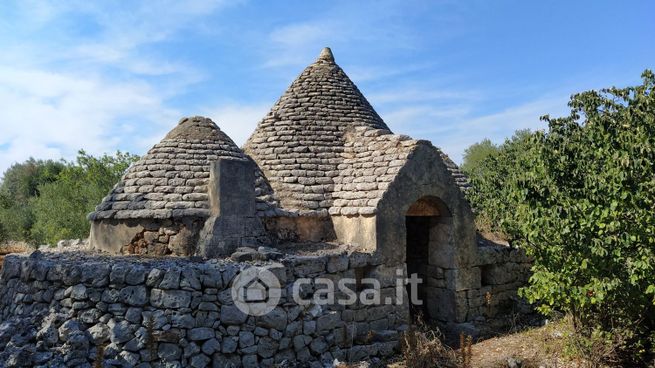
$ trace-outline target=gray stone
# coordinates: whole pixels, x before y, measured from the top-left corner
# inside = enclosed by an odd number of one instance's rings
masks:
[[[243,331],[239,333],[239,348],[243,348],[251,346],[255,344],[255,338],[252,332],[247,331]]]
[[[287,314],[285,310],[280,307],[276,307],[270,312],[258,318],[257,323],[258,326],[262,326],[268,328],[273,328],[279,330],[284,330],[287,325]]]
[[[303,321],[303,333],[306,335],[311,335],[315,333],[316,331],[316,321],[312,320],[307,320],[309,321]]]
[[[160,283],[165,275],[165,271],[162,270],[157,268],[153,268],[148,274],[147,278],[146,279],[146,286],[158,288]]]
[[[136,366],[138,363],[140,359],[140,355],[127,351],[121,351],[119,354],[122,359],[129,365],[127,366]]]
[[[258,355],[264,358],[269,358],[274,356],[279,346],[278,342],[268,337],[262,337],[257,344],[257,351]]]
[[[125,315],[125,319],[135,324],[141,324],[142,316],[142,308],[131,307],[129,308],[128,308]]]
[[[133,331],[129,324],[129,322],[125,321],[121,321],[117,323],[110,327],[110,338],[113,343],[118,344],[126,342],[133,338]]]
[[[114,303],[118,302],[120,295],[120,291],[116,289],[107,289],[103,291],[101,298],[102,301],[106,303]]]
[[[185,329],[190,329],[194,327],[195,323],[194,317],[190,315],[185,313],[175,313],[171,318],[172,325],[173,327],[177,327]]]
[[[141,284],[145,281],[147,272],[144,267],[138,266],[132,266],[128,271],[125,276],[125,282],[129,285],[137,285]]]
[[[113,266],[109,276],[110,280],[110,284],[117,285],[121,285],[125,283],[125,278],[129,270],[129,266],[120,264],[119,265],[115,265]]]
[[[188,291],[176,290],[172,290],[152,289],[150,298],[150,302],[154,307],[175,308],[186,308],[190,306],[191,300],[191,293]]]
[[[234,355],[226,356],[221,353],[215,353],[212,358],[212,368],[235,368],[240,367],[242,363],[241,359],[238,355]]]
[[[203,354],[199,354],[194,356],[190,359],[190,366],[194,368],[203,368],[208,366],[211,360],[209,357]]]
[[[79,319],[83,322],[88,324],[92,324],[98,321],[99,319],[103,314],[103,312],[98,309],[94,308],[87,310],[79,314]]]
[[[206,311],[218,311],[219,309],[216,303],[208,302],[201,302],[198,307],[199,310]]]
[[[242,364],[243,368],[259,368],[258,360],[257,355],[251,354],[247,355],[242,356]]]
[[[320,334],[326,331],[332,330],[341,324],[339,312],[333,311],[325,315],[318,317],[316,325],[317,331]]]
[[[283,257],[283,253],[274,248],[262,246],[258,247],[257,252],[262,256],[260,257],[266,260],[277,260]]]
[[[215,337],[204,342],[202,346],[202,352],[207,355],[210,356],[215,352],[220,351],[220,343]]]
[[[201,290],[202,287],[198,275],[194,270],[189,268],[185,268],[182,272],[182,278],[180,284],[180,288],[187,288],[197,290]]]
[[[160,343],[158,349],[158,357],[165,361],[174,361],[180,358],[181,354],[181,350],[177,344],[171,343]]]
[[[224,337],[222,344],[222,349],[220,350],[224,353],[233,353],[237,350],[238,344],[238,338],[234,336]]]
[[[219,289],[223,287],[223,282],[221,272],[217,269],[209,268],[204,270],[202,281],[205,287],[210,288],[214,288]]]
[[[248,316],[239,310],[237,306],[231,305],[225,305],[221,307],[221,314],[220,318],[222,323],[230,325],[238,325],[242,324],[246,321]]]
[[[76,284],[78,285],[71,286],[69,289],[71,290],[70,295],[71,298],[75,300],[83,300],[87,299],[87,290],[85,285],[81,284]]]
[[[294,271],[298,277],[304,277],[316,275],[325,272],[326,268],[326,257],[320,256],[298,256],[293,258],[292,262],[293,262]]]
[[[111,332],[109,328],[106,324],[99,322],[91,327],[87,330],[96,344],[101,344],[107,342],[110,338]]]
[[[298,335],[293,338],[293,345],[296,352],[297,352],[301,350],[307,346],[312,340],[313,339],[309,336],[305,335]]]
[[[321,354],[328,350],[328,345],[324,337],[320,336],[322,337],[315,338],[310,344],[310,348],[314,353]]]
[[[207,340],[212,338],[216,335],[213,329],[204,327],[198,327],[200,328],[196,328],[189,330],[188,334],[188,338],[193,341],[203,340]]]
[[[159,285],[159,289],[176,289],[180,287],[180,277],[181,273],[180,270],[174,269],[171,270],[167,270],[162,280]]]
[[[141,285],[142,286],[128,286],[120,290],[119,299],[125,303],[129,305],[138,306],[142,306],[146,304],[148,299],[147,294],[146,287]]]
[[[60,340],[65,342],[69,339],[71,334],[76,331],[80,331],[81,326],[80,325],[76,320],[72,319],[65,321],[59,328],[58,331]]]
[[[341,255],[330,256],[327,261],[327,270],[329,273],[333,273],[345,271],[348,269],[348,263],[349,263],[347,254],[339,254]]]

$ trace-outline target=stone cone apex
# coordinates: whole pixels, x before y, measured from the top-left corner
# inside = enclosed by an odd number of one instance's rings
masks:
[[[334,64],[335,60],[332,52],[330,48],[328,47],[324,47],[326,48],[323,48],[317,60],[317,62],[325,62]]]
[[[333,178],[338,175],[348,134],[358,127],[383,130],[389,132],[388,127],[348,76],[335,62],[331,50],[326,47],[321,52],[317,60],[306,68],[295,80],[260,123],[244,147],[244,151],[254,159],[266,176],[281,202],[281,208],[293,210],[326,212],[332,204],[331,195],[335,184]]]
[[[111,191],[88,217],[91,220],[114,219],[153,218],[159,219],[183,217],[207,217],[211,214],[207,186],[210,174],[210,163],[216,161],[220,158],[246,159],[245,155],[227,135],[209,118],[195,116],[182,119],[160,142],[155,145],[138,161],[129,168],[126,173]]]

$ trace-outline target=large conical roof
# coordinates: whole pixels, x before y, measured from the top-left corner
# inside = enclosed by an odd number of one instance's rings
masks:
[[[209,217],[209,201],[207,187],[210,171],[210,162],[222,158],[247,158],[244,154],[234,143],[212,120],[202,117],[182,118],[178,125],[127,171],[120,181],[89,216],[90,220],[141,218],[165,218],[193,216],[198,217]]]
[[[326,210],[331,206],[335,180],[339,175],[339,165],[343,160],[344,147],[346,134],[357,127],[389,131],[387,126],[355,85],[336,63],[329,48],[325,48],[316,61],[305,69],[302,73],[291,85],[261,122],[244,147],[244,151],[254,159],[265,174],[284,208],[289,209],[320,211]]]

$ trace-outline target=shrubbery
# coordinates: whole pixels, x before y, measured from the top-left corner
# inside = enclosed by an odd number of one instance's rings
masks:
[[[562,311],[572,316],[576,330],[583,339],[602,339],[616,346],[619,356],[637,365],[654,354],[655,336],[655,151],[655,75],[646,70],[642,85],[622,89],[616,88],[586,92],[573,96],[570,102],[571,114],[562,118],[542,118],[549,124],[546,132],[525,133],[503,144],[498,151],[483,159],[476,170],[469,170],[473,184],[470,198],[481,221],[507,236],[512,243],[523,248],[536,259],[530,284],[521,292],[527,299],[538,304],[542,312]]]
[[[82,238],[88,236],[89,224],[86,217],[109,191],[129,166],[138,158],[127,153],[118,152],[113,156],[92,157],[81,150],[75,162],[31,160],[11,166],[4,174],[0,187],[0,240],[22,240],[33,244],[54,243],[63,238]]]

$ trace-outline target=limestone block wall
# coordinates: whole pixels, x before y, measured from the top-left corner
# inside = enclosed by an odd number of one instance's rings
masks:
[[[513,314],[525,312],[525,302],[517,296],[517,290],[527,284],[531,273],[532,260],[520,249],[505,246],[493,245],[485,245],[478,248],[479,259],[477,266],[480,271],[480,289],[469,291],[467,296],[471,314],[490,318],[500,318]]]
[[[398,345],[399,333],[407,327],[408,309],[406,302],[400,305],[299,305],[289,295],[290,285],[299,278],[308,278],[312,281],[303,291],[308,299],[316,292],[315,281],[319,276],[336,280],[346,277],[375,277],[382,281],[382,294],[393,294],[392,269],[381,265],[369,255],[360,253],[317,256],[287,256],[278,262],[265,264],[285,286],[281,301],[271,313],[261,317],[246,316],[232,303],[230,286],[236,274],[252,265],[221,260],[198,261],[170,258],[113,257],[84,254],[35,252],[31,255],[11,255],[6,257],[0,280],[0,361],[9,366],[44,367],[90,366],[99,361],[115,366],[156,366],[271,367],[284,361],[308,362],[317,366],[319,361],[347,360],[354,361],[392,354]]]

